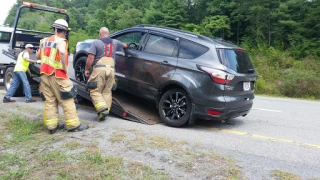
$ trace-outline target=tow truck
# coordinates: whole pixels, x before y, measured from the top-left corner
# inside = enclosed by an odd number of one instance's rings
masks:
[[[0,58],[0,69],[4,84],[7,91],[13,78],[13,69],[16,61],[19,54],[24,48],[25,44],[32,44],[34,47],[34,51],[39,48],[39,44],[40,40],[46,37],[53,35],[53,32],[46,32],[34,30],[20,29],[18,26],[20,16],[23,9],[29,9],[29,12],[39,11],[43,11],[47,13],[51,13],[55,14],[61,18],[62,16],[69,24],[69,17],[67,13],[67,10],[59,8],[51,7],[28,2],[24,2],[17,10],[13,29],[8,32],[12,31],[11,36],[10,42],[7,49],[2,49],[3,56],[10,59],[9,63],[3,62]],[[112,113],[124,119],[132,121],[139,122],[145,124],[155,124],[160,122],[160,117],[159,117],[155,108],[150,108],[150,104],[138,104],[133,102],[140,102],[134,96],[118,90],[113,92],[113,99],[112,103],[111,112]],[[37,96],[39,87],[40,77],[40,65],[30,63],[29,68],[31,72],[36,77],[31,77],[27,74],[31,86],[32,94]],[[70,78],[74,83],[75,88],[80,90],[83,92],[86,88],[85,84],[74,79]],[[21,95],[23,92],[22,86],[17,90],[16,95]],[[31,54],[31,59],[36,59],[35,54]],[[69,39],[69,34],[67,34],[65,39]],[[90,99],[89,95],[86,99]]]

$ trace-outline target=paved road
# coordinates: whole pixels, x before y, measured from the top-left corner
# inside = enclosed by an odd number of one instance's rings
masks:
[[[238,161],[246,172],[246,176],[250,179],[269,179],[269,173],[274,170],[279,170],[286,171],[298,174],[305,179],[310,178],[320,178],[320,110],[320,102],[275,98],[257,96],[254,102],[254,107],[247,117],[242,117],[230,120],[228,123],[223,124],[216,122],[199,121],[194,126],[183,128],[173,128],[160,124],[150,126],[123,120],[116,117],[111,117],[104,124],[109,127],[118,127],[130,129],[138,129],[145,132],[168,137],[179,140],[185,140],[190,143],[199,144],[215,151],[221,154],[229,155]],[[85,107],[79,108],[79,115],[81,119],[94,119],[96,115],[92,107]],[[3,87],[0,81],[0,93],[4,93]],[[36,102],[37,106],[41,107],[43,102]],[[19,101],[23,102],[23,98],[18,98]]]

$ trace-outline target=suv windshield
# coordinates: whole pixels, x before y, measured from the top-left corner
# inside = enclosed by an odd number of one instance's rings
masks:
[[[252,73],[254,72],[252,63],[247,52],[241,49],[217,49],[219,54],[221,63],[225,66],[229,68],[238,73]]]

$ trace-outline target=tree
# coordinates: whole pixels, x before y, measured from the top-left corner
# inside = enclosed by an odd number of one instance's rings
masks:
[[[163,16],[164,16],[162,11],[158,8],[162,6],[162,0],[152,0],[148,9],[146,9],[144,16],[142,20],[143,23],[148,24],[160,25],[163,20]]]
[[[230,30],[230,20],[227,16],[223,16],[217,15],[218,16],[214,16],[206,17],[201,24],[204,28],[204,34],[211,37],[218,37],[225,38],[225,36],[229,36],[232,34]]]
[[[182,28],[186,21],[186,4],[181,0],[164,0],[163,4],[162,5],[163,20],[161,22],[162,25],[171,27],[176,28]]]

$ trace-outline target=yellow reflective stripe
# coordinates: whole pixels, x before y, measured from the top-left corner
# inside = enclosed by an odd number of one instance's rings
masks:
[[[100,102],[94,105],[96,109],[100,109],[101,107],[105,107],[106,105],[106,103],[104,102]]]
[[[61,39],[56,37],[58,36],[55,36],[55,40],[53,42],[51,41],[47,41],[47,39],[44,40],[42,48],[42,54],[44,55],[44,51],[45,47],[51,47],[50,48],[50,54],[49,56],[42,56],[42,63],[45,63],[56,69],[62,69],[62,63],[60,62],[55,61],[57,52],[58,52],[58,48],[57,45],[60,40]],[[49,43],[51,43],[51,45],[49,46]]]
[[[44,104],[44,108],[43,119],[44,125],[46,125],[46,104],[47,104],[45,100]]]
[[[56,60],[55,59],[57,52],[57,47],[55,48],[51,47],[50,60]],[[55,43],[54,41],[53,44]],[[57,61],[55,61],[55,62],[56,62]]]
[[[75,118],[77,119],[72,119],[66,120],[66,125],[68,126],[73,124],[77,124],[79,122],[79,118]]]
[[[53,118],[55,119],[46,120],[46,125],[51,125],[58,124],[59,119],[57,118]]]
[[[49,58],[45,56],[44,58],[43,56],[42,63],[43,63],[47,64],[57,69],[62,69],[62,67],[63,67],[61,62],[54,61]]]

